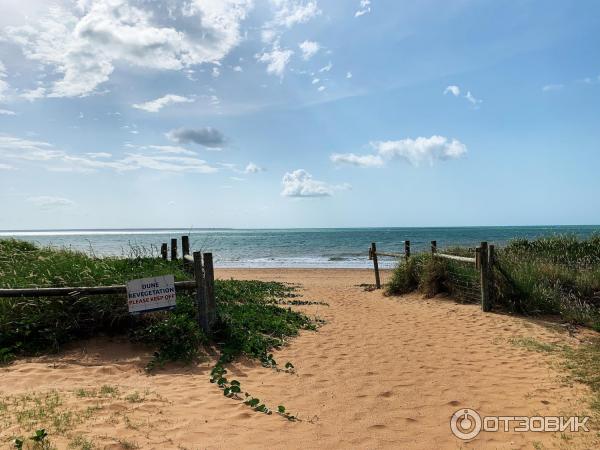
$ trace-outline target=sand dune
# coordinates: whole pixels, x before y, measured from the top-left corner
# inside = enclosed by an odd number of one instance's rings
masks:
[[[208,379],[215,356],[194,367],[171,366],[151,377],[142,372],[150,351],[119,341],[95,340],[75,346],[59,355],[20,361],[0,371],[0,391],[5,403],[26,410],[28,404],[22,395],[35,391],[38,398],[56,395],[63,410],[76,411],[68,428],[71,438],[81,432],[99,448],[124,448],[133,443],[144,449],[185,448],[468,448],[591,448],[597,432],[572,434],[567,441],[557,433],[482,433],[470,443],[452,436],[448,420],[458,408],[472,408],[486,415],[569,415],[586,410],[587,387],[579,385],[566,386],[552,356],[510,344],[511,337],[532,337],[542,342],[577,342],[575,337],[528,319],[496,314],[482,314],[476,305],[462,305],[448,299],[424,299],[420,296],[384,297],[381,291],[365,292],[358,284],[372,281],[372,272],[360,270],[230,270],[219,270],[216,276],[300,282],[305,299],[327,302],[330,306],[314,305],[297,307],[327,321],[317,332],[304,332],[275,354],[278,363],[293,362],[297,373],[289,374],[261,367],[256,361],[242,360],[229,367],[230,375],[242,382],[243,388],[272,407],[282,404],[302,421],[291,423],[276,415],[268,416],[254,412],[238,401],[227,399]],[[20,428],[0,409],[0,442],[4,443]],[[66,448],[69,437],[50,436],[59,448]]]

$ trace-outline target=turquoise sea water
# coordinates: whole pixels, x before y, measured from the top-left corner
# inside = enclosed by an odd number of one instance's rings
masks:
[[[158,252],[161,243],[188,233],[193,250],[212,251],[216,267],[326,267],[351,268],[371,267],[367,258],[370,242],[376,242],[379,250],[393,252],[402,252],[404,240],[410,240],[412,252],[429,249],[430,240],[436,240],[441,248],[454,245],[473,246],[482,241],[501,245],[514,238],[535,238],[540,236],[558,234],[573,234],[583,237],[600,232],[600,226],[539,226],[517,227],[377,228],[315,229],[256,229],[252,230],[234,229],[204,230],[195,229],[129,230],[13,231],[0,231],[0,237],[10,236],[56,247],[66,247],[93,253],[100,256],[129,254],[131,247],[141,247]],[[382,265],[388,266],[394,262],[385,258]]]

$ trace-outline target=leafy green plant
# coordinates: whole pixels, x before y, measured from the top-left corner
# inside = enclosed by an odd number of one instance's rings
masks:
[[[297,417],[289,413],[286,409],[284,405],[279,405],[278,408],[277,413],[283,417],[290,421],[297,421],[298,419]]]
[[[154,346],[156,351],[146,370],[151,371],[159,368],[169,361],[191,362],[199,356],[208,339],[198,325],[194,297],[178,293],[175,310],[133,317],[129,314],[123,296],[95,296],[87,298],[42,298],[32,302],[23,298],[0,299],[0,357],[8,361],[15,354],[34,354],[57,350],[66,342],[102,333],[127,333],[132,340]],[[215,281],[217,317],[212,338],[221,348],[221,358],[211,373],[211,381],[220,387],[226,397],[241,399],[242,390],[239,381],[227,379],[224,365],[242,354],[259,359],[264,366],[291,373],[295,370],[289,362],[280,370],[270,350],[282,346],[287,338],[297,335],[300,330],[315,330],[322,321],[307,316],[281,304],[323,304],[319,302],[303,302],[299,300],[284,300],[298,297],[294,285],[272,282],[232,280]],[[130,279],[174,273],[176,281],[186,279],[190,276],[183,272],[179,263],[167,261],[144,253],[143,249],[134,248],[129,258],[96,258],[81,252],[43,248],[13,240],[0,240],[0,254],[8,256],[0,260],[0,287],[53,286],[68,286],[121,284]],[[79,389],[74,393],[80,397],[96,396],[114,396],[119,393],[110,386],[102,386],[98,392]],[[265,405],[252,399],[252,409],[269,415],[272,411]],[[57,418],[62,428],[68,417]]]

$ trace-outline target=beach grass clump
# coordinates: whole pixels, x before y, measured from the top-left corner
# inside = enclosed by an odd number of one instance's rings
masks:
[[[0,298],[0,362],[6,362],[15,354],[36,354],[57,349],[63,344],[74,339],[88,337],[103,333],[123,333],[142,322],[128,314],[127,306],[122,295],[22,298]],[[176,281],[189,278],[178,264],[149,256],[123,259],[117,258],[95,258],[84,253],[65,249],[54,249],[12,239],[0,240],[0,288],[45,287],[68,287],[123,284],[130,279],[170,274],[174,274]]]
[[[495,306],[502,309],[532,315],[537,314],[558,315],[567,322],[586,325],[600,331],[600,235],[595,235],[587,239],[579,239],[574,236],[555,235],[534,240],[519,239],[512,241],[503,248],[497,248],[493,267],[491,293]],[[390,294],[402,294],[417,290],[430,297],[444,291],[460,299],[469,300],[476,299],[479,286],[479,272],[473,264],[432,257],[428,254],[416,254],[406,262],[401,262],[395,270],[386,291]],[[443,250],[445,254],[474,257],[474,249],[457,247]]]
[[[560,315],[563,320],[576,324],[582,324],[600,330],[600,236],[596,235],[584,240],[571,236],[553,236],[530,241],[522,239],[513,241],[504,248],[497,252],[497,261],[494,267],[494,295],[498,304],[524,314],[545,314]]]
[[[386,293],[389,295],[400,295],[414,291],[418,288],[423,275],[423,269],[429,257],[425,254],[418,254],[407,260],[404,259],[399,261],[392,274],[392,276],[389,282],[386,286]]]
[[[34,355],[59,350],[66,342],[103,334],[129,336],[132,340],[145,343],[156,348],[155,356],[148,368],[153,369],[169,361],[191,361],[198,357],[209,338],[198,326],[194,296],[182,293],[177,295],[177,306],[172,310],[136,316],[129,315],[124,295],[111,295],[80,297],[16,298],[0,298],[0,364],[9,362],[17,355]],[[97,258],[82,252],[38,246],[25,242],[10,239],[0,241],[0,288],[67,286],[89,286],[122,284],[131,279],[173,274],[177,281],[189,279],[189,275],[183,271],[180,261],[167,261],[136,249],[134,256],[127,258]],[[295,296],[294,287],[281,283],[254,281],[218,280],[214,283],[217,306],[217,322],[212,340],[220,345],[230,358],[243,353],[252,357],[266,358],[268,350],[283,344],[287,337],[296,335],[300,329],[314,329],[314,323],[304,314],[279,306],[280,300]]]

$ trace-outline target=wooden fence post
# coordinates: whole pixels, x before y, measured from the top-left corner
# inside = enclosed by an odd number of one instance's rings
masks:
[[[161,246],[161,256],[163,260],[167,260],[168,254],[168,247],[167,243],[162,243]]]
[[[178,239],[175,238],[171,239],[171,260],[177,260],[177,240]]]
[[[495,253],[495,246],[492,244],[488,246],[488,289],[489,303],[490,311],[493,306],[495,302],[495,284],[494,275]]]
[[[206,292],[207,306],[207,321],[210,333],[211,329],[216,320],[216,304],[214,288],[214,275],[213,258],[212,253],[204,253],[203,256]]]
[[[431,243],[431,251],[433,257],[437,251],[437,242],[436,240],[432,240]]]
[[[371,253],[374,267],[375,275],[375,281],[376,289],[380,289],[381,287],[380,277],[378,264],[378,260],[376,250],[376,244],[374,241],[371,245]]]
[[[207,320],[207,302],[205,284],[203,267],[202,266],[202,256],[201,252],[193,252],[194,264],[194,273],[196,285],[196,295],[197,321],[202,330],[206,333],[209,332]]]
[[[486,241],[480,243],[480,273],[481,295],[481,303],[482,311],[486,312],[490,311],[491,307],[489,300],[489,266],[488,245]]]
[[[182,254],[183,268],[186,272],[189,268],[190,263],[186,260],[185,255],[189,255],[190,253],[189,236],[185,235],[181,237],[182,245]]]
[[[405,240],[404,242],[404,246],[405,260],[408,260],[410,256],[410,242],[409,240]]]

